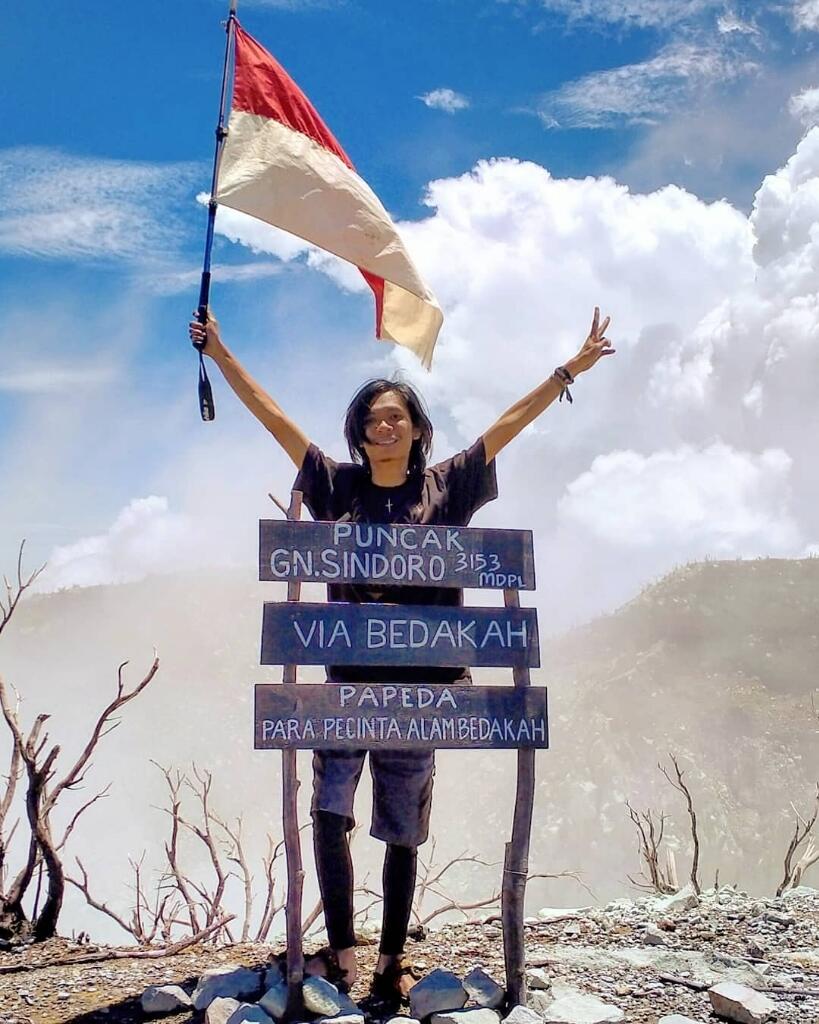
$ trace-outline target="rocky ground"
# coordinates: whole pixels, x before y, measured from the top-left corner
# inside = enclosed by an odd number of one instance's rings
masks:
[[[671,897],[618,900],[604,907],[573,910],[543,910],[525,926],[531,1007],[543,1021],[576,1021],[580,1024],[619,1020],[632,1024],[655,1024],[666,1015],[679,1014],[695,1022],[715,1021],[707,988],[730,980],[765,993],[773,1005],[766,1019],[777,1024],[819,1024],[819,891],[803,887],[777,899],[757,899],[728,887],[705,893],[699,900],[688,890]],[[204,971],[232,963],[259,970],[259,982],[272,950],[267,946],[195,947],[167,959],[107,959],[94,963],[81,963],[95,948],[62,939],[0,953],[0,1024],[121,1024],[146,1020],[139,1000],[148,986],[177,984],[190,994]],[[463,978],[477,965],[499,980],[503,978],[502,934],[495,922],[481,924],[447,925],[410,945],[408,953],[422,970],[446,969]],[[375,946],[362,947],[360,979],[351,996],[362,998],[377,954]],[[177,1024],[202,1021],[204,1013],[186,1008],[163,1018]],[[597,999],[578,1002],[571,1011],[573,992]]]

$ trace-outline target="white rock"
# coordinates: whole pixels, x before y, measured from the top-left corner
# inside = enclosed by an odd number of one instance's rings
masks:
[[[537,916],[540,921],[555,921],[566,920],[579,917],[581,911],[571,908],[550,908],[546,907],[538,910]]]
[[[617,1007],[603,1002],[595,996],[589,995],[567,986],[555,987],[555,999],[540,1012],[542,1020],[547,1024],[614,1024],[624,1020],[624,1012]]]
[[[273,1018],[280,1019],[284,1016],[287,1004],[287,985],[277,971],[278,976],[274,984],[269,987],[259,1001],[259,1005]]]
[[[494,1010],[487,1007],[446,1011],[432,1015],[430,1024],[500,1024],[500,1015]]]
[[[489,974],[479,967],[475,967],[463,980],[463,985],[469,997],[480,1007],[495,1009],[502,1005],[505,999],[505,989],[496,982]],[[480,1021],[475,1020],[474,1024],[481,1024]]]
[[[194,1009],[203,1010],[217,997],[225,997],[239,999],[255,996],[260,987],[260,978],[258,972],[233,964],[229,964],[206,971],[200,977],[192,997]]]
[[[666,935],[658,928],[652,925],[648,925],[644,931],[642,936],[642,940],[645,945],[666,946],[668,942]]]
[[[241,1005],[239,1001],[235,999],[223,997],[218,997],[209,1004],[205,1013],[205,1024],[226,1024],[230,1017]]]
[[[228,1019],[227,1024],[273,1024],[272,1018],[257,1004],[241,1003]]]
[[[303,997],[305,1008],[312,1013],[325,1017],[333,1017],[341,1011],[342,1005],[338,989],[324,978],[312,976],[305,978],[303,985]]]
[[[181,987],[174,985],[165,985],[163,986],[149,986],[143,993],[140,1001],[143,1012],[147,1014],[155,1014],[168,1013],[182,1008],[191,1007],[191,1000]]]
[[[328,1017],[320,1018],[317,1024],[364,1024],[365,1020],[363,1012],[352,1012],[342,1013],[332,1017]],[[402,1018],[404,1021],[406,1018]]]
[[[528,968],[525,973],[525,980],[527,989],[541,991],[545,991],[551,988],[551,980],[545,970],[541,968]]]
[[[420,1024],[422,1023],[414,1018],[397,1015],[385,1021],[384,1024]]]
[[[504,1020],[504,1024],[542,1024],[542,1019],[540,1015],[533,1010],[527,1007],[518,1005],[514,1007]]]
[[[443,1011],[462,1008],[467,1000],[467,994],[459,979],[449,971],[436,969],[411,988],[409,995],[410,1001],[410,1009],[412,1016],[421,1020],[429,1015]]]
[[[699,1024],[699,1022],[693,1020],[692,1018],[675,1013],[671,1015],[662,1017],[658,1022],[658,1024]]]
[[[677,892],[668,896],[652,900],[652,907],[660,914],[665,914],[674,911],[683,911],[691,909],[699,905],[700,899],[694,890],[692,885],[689,883]]]
[[[723,982],[709,989],[708,993],[715,1015],[738,1024],[762,1024],[767,1021],[776,1008],[775,1003],[762,993],[733,982]]]

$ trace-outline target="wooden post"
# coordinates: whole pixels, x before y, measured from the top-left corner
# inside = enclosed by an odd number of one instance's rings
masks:
[[[282,752],[282,813],[287,872],[286,927],[287,978],[288,994],[285,1021],[293,1021],[303,1018],[303,974],[302,907],[304,873],[302,861],[298,820],[298,790],[300,784],[297,775],[297,750],[285,748]],[[293,490],[287,516],[291,520],[297,521],[301,518],[302,492]],[[297,581],[288,582],[287,595],[288,602],[296,602],[300,600],[301,583]],[[296,684],[297,669],[295,663],[283,667],[283,684]]]
[[[506,844],[501,899],[504,954],[506,976],[507,1004],[509,1008],[526,1003],[524,929],[524,904],[533,809],[535,754],[534,749],[519,749],[517,753],[517,778],[515,804],[511,841]],[[513,668],[514,686],[527,688],[530,684],[529,668]],[[520,608],[518,590],[504,590],[504,603],[507,608]]]

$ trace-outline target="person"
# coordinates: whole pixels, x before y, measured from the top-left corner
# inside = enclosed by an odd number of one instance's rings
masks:
[[[346,413],[344,431],[352,463],[338,463],[325,455],[250,375],[222,341],[218,322],[210,315],[205,326],[195,320],[188,325],[191,341],[216,363],[230,387],[290,457],[299,472],[294,487],[303,492],[304,501],[315,520],[466,526],[474,513],[497,495],[495,460],[497,454],[543,411],[569,391],[576,378],[615,351],[605,333],[611,321],[595,308],[590,332],[577,353],[526,396],[509,408],[471,447],[438,464],[427,467],[434,429],[420,397],[412,387],[400,381],[375,380],[365,383],[354,396]],[[405,998],[414,980],[413,969],[402,961],[416,880],[417,849],[427,838],[434,768],[434,751],[378,750],[369,754],[373,783],[373,816],[371,834],[387,843],[383,871],[383,921],[378,960],[370,991],[370,1012],[393,1012]],[[347,989],[356,979],[355,938],[353,927],[353,872],[348,838],[353,825],[353,796],[363,768],[364,750],[314,751],[313,833],[316,864],[329,945],[306,964],[307,973],[322,973],[342,980]],[[461,605],[463,592],[456,588],[328,584],[328,599],[334,601]],[[452,682],[469,678],[467,669],[369,666],[328,666],[328,682]]]

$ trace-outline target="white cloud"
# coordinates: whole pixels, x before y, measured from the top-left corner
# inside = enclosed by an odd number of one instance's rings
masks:
[[[455,113],[461,110],[467,109],[470,105],[469,99],[464,95],[456,92],[449,88],[437,88],[418,97],[427,107],[444,111],[448,113]]]
[[[664,548],[667,554],[684,552],[686,558],[710,554],[720,557],[734,557],[764,552],[792,554],[798,545],[799,533],[789,511],[789,475],[793,461],[782,449],[767,449],[758,454],[736,450],[722,443],[715,443],[699,451],[688,445],[644,455],[634,451],[617,451],[596,457],[588,470],[569,483],[559,505],[559,517],[593,537],[626,548]]]
[[[601,128],[623,123],[635,125],[653,124],[670,110],[681,108],[696,91],[716,83],[724,83],[755,70],[755,63],[716,47],[676,42],[665,47],[653,57],[641,62],[590,73],[543,97],[538,107],[538,115],[547,127],[585,128]]]
[[[813,31],[819,30],[819,0],[797,0],[794,4],[792,14],[795,25],[797,29]]]
[[[0,371],[0,391],[13,392],[28,394],[48,394],[71,393],[108,384],[114,379],[116,372],[112,367],[96,366],[81,367],[53,364],[29,363]]]
[[[717,17],[717,28],[720,33],[724,35],[728,35],[735,33],[742,35],[756,36],[760,36],[760,31],[756,25],[751,22],[746,22],[733,11],[726,10]]]
[[[200,564],[202,545],[208,541],[200,526],[187,516],[171,512],[166,497],[151,496],[132,500],[120,513],[107,531],[55,549],[49,558],[46,573],[42,578],[41,589],[56,590],[74,586],[90,586],[107,583],[120,583],[138,580],[151,573],[170,572],[194,568]]]
[[[252,263],[234,264],[217,263],[212,267],[212,283],[243,283],[276,276],[282,272],[282,264],[268,261],[257,261]],[[148,291],[158,295],[171,295],[186,292],[191,293],[200,282],[202,272],[200,268],[181,271],[167,271],[143,276],[141,283]]]
[[[595,21],[610,24],[623,24],[630,27],[666,27],[693,19],[708,11],[723,7],[724,0],[538,0],[539,6],[545,9],[565,16],[572,21]]]
[[[0,152],[0,253],[62,259],[127,260],[150,262],[165,258],[179,247],[183,230],[177,211],[186,203],[190,190],[201,171],[197,164],[154,164],[78,157],[55,150],[24,146]]]
[[[790,98],[788,106],[790,113],[807,128],[811,127],[819,123],[819,87],[812,87],[804,89]]]

